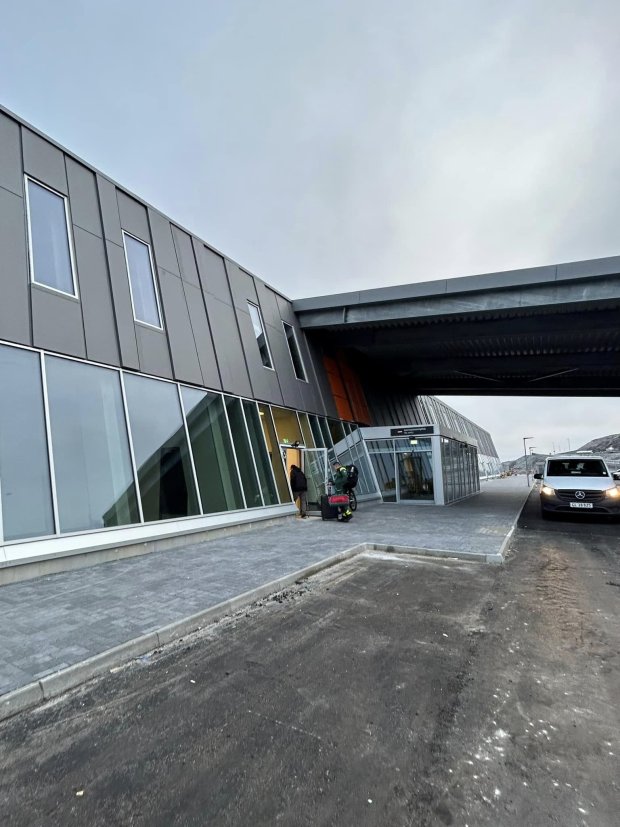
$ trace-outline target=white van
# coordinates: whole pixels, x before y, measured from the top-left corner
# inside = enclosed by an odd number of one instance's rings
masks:
[[[541,513],[543,518],[548,519],[553,513],[589,513],[613,515],[620,515],[620,488],[616,483],[620,478],[620,473],[611,473],[602,457],[581,454],[552,455],[546,458],[543,473],[534,473],[534,478],[542,481],[540,493]]]

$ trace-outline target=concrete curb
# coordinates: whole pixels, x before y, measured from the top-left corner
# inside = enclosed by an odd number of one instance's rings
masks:
[[[514,519],[507,534],[506,535],[497,553],[492,555],[491,554],[487,555],[487,562],[492,563],[504,563],[505,552],[513,535],[519,519],[534,489],[533,485],[528,491],[522,505]]]
[[[298,582],[367,551],[381,551],[389,553],[464,559],[479,562],[503,561],[502,553],[494,555],[434,549],[409,547],[372,543],[362,543],[222,602],[205,610],[128,641],[79,663],[58,671],[0,697],[0,721],[38,706],[42,702],[50,700],[112,669],[196,631],[256,601],[283,590]],[[517,516],[508,536],[512,533],[517,520]]]
[[[425,548],[423,547],[407,547],[388,544],[368,543],[364,545],[366,551],[378,551],[397,554],[408,554],[414,556],[430,556],[435,557],[463,559],[478,562],[488,562],[487,558],[494,555],[488,555],[484,553]]]

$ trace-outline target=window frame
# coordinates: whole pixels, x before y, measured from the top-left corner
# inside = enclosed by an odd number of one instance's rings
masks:
[[[296,380],[307,383],[309,382],[306,368],[301,351],[296,333],[295,327],[291,324],[282,319],[281,320],[287,345],[293,368]],[[290,341],[287,332],[288,327],[292,332],[300,363],[303,376],[298,376],[295,366],[295,362],[291,350]]]
[[[146,326],[155,330],[164,331],[163,317],[159,294],[154,260],[152,251],[151,244],[123,229],[121,229],[123,240],[123,247],[128,279],[133,318],[135,323]],[[136,313],[132,283],[131,275],[125,240],[126,236],[132,239],[147,247],[151,269],[151,278],[154,290],[159,320],[159,325],[155,325],[150,322],[137,318]]]
[[[76,272],[76,263],[69,211],[69,197],[25,173],[25,195],[28,242],[28,252],[30,283],[63,296],[79,301],[79,293]],[[48,191],[62,199],[64,208],[65,222],[69,252],[73,294],[35,279],[35,264],[32,240],[32,219],[30,203],[29,182],[34,184]]]
[[[262,335],[264,336],[267,352],[270,363],[269,365],[262,364],[263,368],[270,370],[275,372],[273,357],[271,351],[268,340],[264,320],[259,305],[247,300],[247,305],[256,309],[261,326]],[[252,318],[252,313],[248,310],[252,324],[252,329],[254,330],[254,326]],[[255,340],[258,346],[258,337],[254,331],[255,336]],[[259,348],[259,357],[260,355],[260,345]],[[261,361],[262,363],[262,356]]]

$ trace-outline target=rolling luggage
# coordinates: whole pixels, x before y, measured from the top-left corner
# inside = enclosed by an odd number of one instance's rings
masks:
[[[321,508],[321,516],[322,520],[337,519],[338,513],[338,507],[335,505],[331,505],[329,501],[330,498],[329,495],[322,495],[320,504]]]

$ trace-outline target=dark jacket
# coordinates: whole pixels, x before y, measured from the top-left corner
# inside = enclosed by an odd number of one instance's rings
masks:
[[[290,475],[290,480],[291,488],[293,492],[298,492],[307,491],[307,480],[305,475],[300,469],[296,468],[291,470]]]

